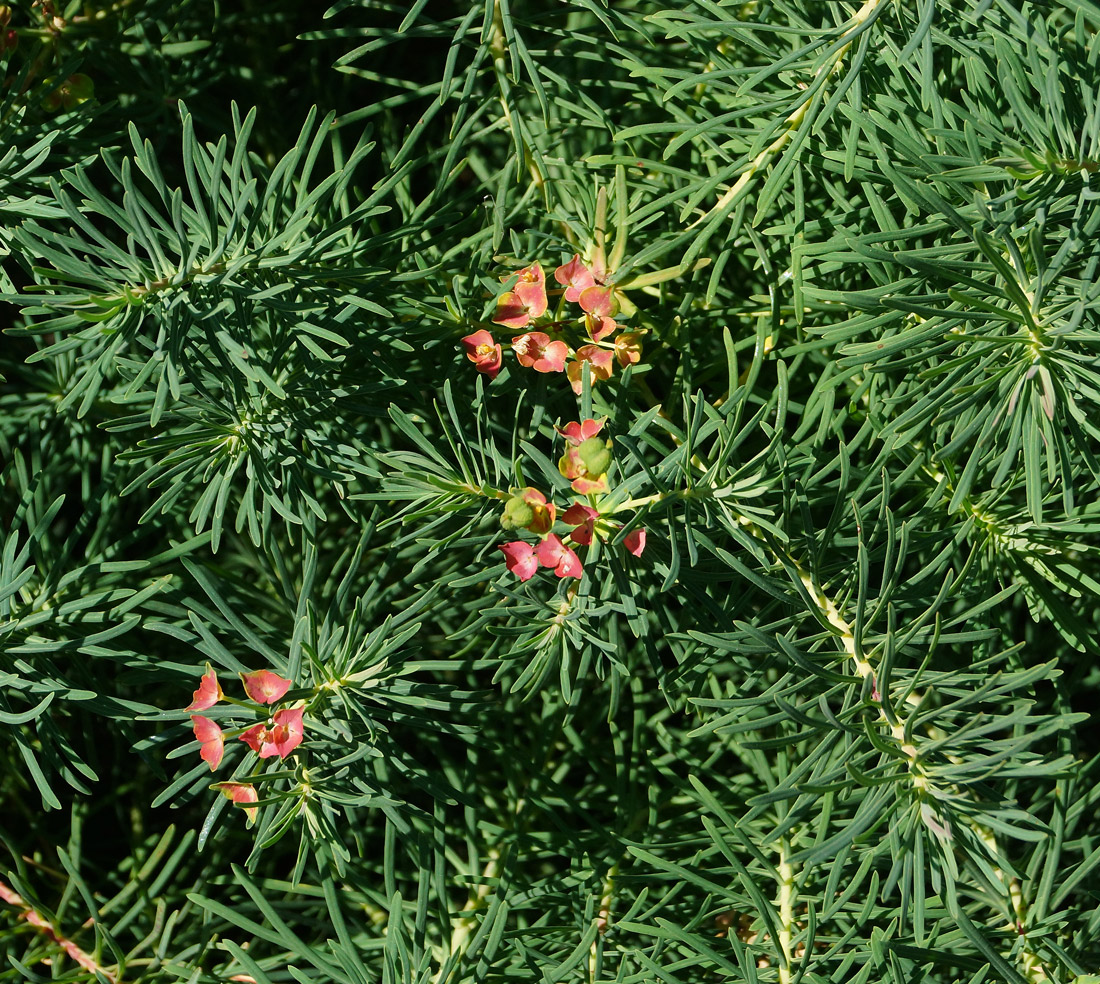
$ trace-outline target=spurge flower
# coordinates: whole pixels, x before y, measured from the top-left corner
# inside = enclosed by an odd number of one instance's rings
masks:
[[[250,728],[240,735],[240,739],[248,744],[262,759],[277,755],[285,759],[303,740],[302,708],[280,710],[276,712],[269,726],[261,723]]]

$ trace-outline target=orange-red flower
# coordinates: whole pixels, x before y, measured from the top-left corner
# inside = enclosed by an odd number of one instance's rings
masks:
[[[595,343],[610,335],[620,326],[610,317],[596,315],[591,313],[586,313],[584,318],[586,330]]]
[[[599,348],[594,345],[587,345],[579,347],[575,354],[575,360],[566,367],[566,373],[575,394],[579,395],[583,388],[583,367],[585,362],[589,363],[592,383],[610,378],[612,373],[614,356],[611,351]]]
[[[256,803],[258,799],[257,791],[250,783],[220,782],[215,784],[211,787],[216,788],[235,804],[243,804]],[[245,805],[244,809],[248,817],[248,825],[252,826],[256,821],[258,814],[258,807]]]
[[[488,375],[491,380],[498,374],[502,364],[502,346],[495,342],[490,332],[483,329],[462,338],[461,342],[465,348],[467,358],[474,363],[477,371]]]
[[[610,286],[594,285],[585,288],[580,294],[578,300],[583,311],[594,316],[612,318],[619,312],[619,302],[615,295],[614,288]]]
[[[564,371],[569,349],[565,342],[558,340],[552,342],[545,332],[529,332],[512,339],[512,346],[521,365],[544,373]]]
[[[201,678],[199,687],[193,694],[193,702],[184,710],[191,711],[206,710],[222,699],[224,695],[217,679],[216,673],[208,662],[205,672]]]
[[[239,674],[247,694],[251,699],[261,704],[274,704],[286,694],[290,687],[292,681],[267,670],[261,670]]]
[[[592,271],[583,263],[578,253],[571,260],[557,268],[554,273],[555,280],[560,284],[566,287],[565,300],[569,302],[577,302],[583,290],[596,284],[596,280]]]
[[[200,756],[209,766],[211,771],[216,770],[222,761],[224,750],[224,738],[221,728],[211,720],[200,715],[191,715],[195,737],[201,744]]]
[[[544,274],[540,264],[537,262],[518,271],[518,280],[513,290],[503,293],[497,300],[497,307],[492,322],[509,328],[520,329],[529,324],[531,320],[539,318],[546,312],[548,305]]]
[[[270,727],[264,724],[257,724],[240,735],[240,739],[246,742],[262,759],[277,755],[281,758],[285,758],[302,742],[304,731],[302,719],[303,708],[279,710],[270,722]]]

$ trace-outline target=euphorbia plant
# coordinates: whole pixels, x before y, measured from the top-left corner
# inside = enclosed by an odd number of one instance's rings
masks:
[[[1099,966],[1097,762],[1088,730],[1097,692],[1100,271],[1100,13],[1094,0],[417,3],[37,0],[0,6],[0,599],[0,982],[450,984],[561,980],[583,984],[1091,984]]]

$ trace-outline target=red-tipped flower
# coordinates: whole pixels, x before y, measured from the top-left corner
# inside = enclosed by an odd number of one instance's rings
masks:
[[[207,663],[205,672],[201,678],[199,687],[193,694],[193,702],[185,709],[189,711],[195,711],[208,709],[224,697],[214,669]]]
[[[502,364],[502,346],[495,342],[492,335],[489,331],[483,329],[462,338],[461,342],[465,348],[467,358],[474,363],[477,371],[488,375],[491,380],[498,374]]]
[[[244,804],[255,803],[259,800],[257,792],[251,784],[230,782],[218,782],[212,787],[217,789],[235,804]],[[248,825],[252,826],[256,821],[258,814],[258,807],[245,805],[244,809],[248,817]]]
[[[560,578],[570,577],[581,578],[583,573],[581,562],[574,551],[570,548],[566,547],[558,536],[550,533],[538,546],[535,551],[539,562],[542,566],[554,569],[554,573]]]
[[[565,342],[558,340],[553,342],[545,332],[529,332],[512,339],[512,347],[521,365],[543,373],[564,371],[569,349]]]
[[[291,681],[267,670],[261,670],[239,674],[247,694],[252,700],[262,704],[274,704],[284,696],[290,688]]]
[[[263,758],[267,758],[277,755],[281,758],[286,758],[303,740],[302,708],[280,710],[274,715],[270,727],[260,724],[254,726],[239,736],[244,741]]]
[[[191,715],[195,737],[201,744],[200,756],[209,766],[211,771],[216,770],[221,763],[224,751],[224,738],[221,728],[215,723],[209,719],[198,715]]]
[[[505,555],[507,569],[518,576],[521,581],[529,580],[536,572],[539,564],[533,546],[523,541],[515,541],[498,547]]]

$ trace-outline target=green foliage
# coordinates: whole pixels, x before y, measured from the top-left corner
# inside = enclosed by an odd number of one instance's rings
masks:
[[[0,9],[0,481],[0,837],[0,981],[490,984],[496,981],[1085,984],[1100,979],[1098,769],[1089,714],[1100,690],[1100,371],[1100,208],[1100,6],[1090,0],[790,0],[385,2],[338,0],[327,12],[291,0],[38,0]],[[596,340],[553,273],[579,255],[619,333]],[[569,346],[571,375],[523,367],[508,341],[532,330]],[[277,708],[302,710],[302,744],[262,759],[241,736],[278,726]],[[510,329],[501,314],[540,264],[549,296],[546,314]],[[237,673],[276,673],[290,688],[269,707],[244,699]],[[221,727],[225,753],[215,771],[200,757],[192,714]],[[216,673],[225,699],[185,711],[205,671]],[[484,331],[504,347],[499,375],[467,340]],[[235,804],[217,782],[245,784],[256,796]]]

